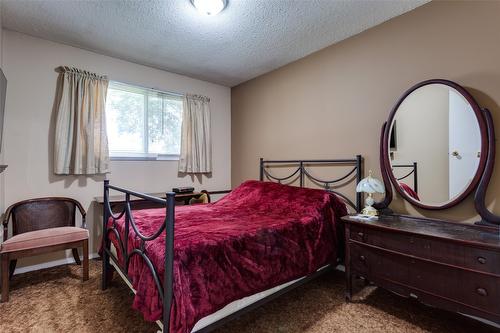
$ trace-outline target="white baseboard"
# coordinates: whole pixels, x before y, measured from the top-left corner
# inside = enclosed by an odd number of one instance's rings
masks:
[[[74,258],[70,257],[68,257],[68,258],[56,260],[39,264],[27,266],[16,268],[14,275],[20,274],[32,271],[48,268],[75,263]],[[98,253],[91,253],[89,256],[90,259],[94,259],[99,257]],[[81,259],[83,260],[82,256]]]

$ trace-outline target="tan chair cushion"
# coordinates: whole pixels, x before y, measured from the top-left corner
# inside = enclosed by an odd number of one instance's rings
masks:
[[[56,245],[80,241],[88,239],[89,235],[88,230],[76,227],[60,227],[56,228],[52,228],[28,232],[16,235],[10,238],[3,243],[0,248],[0,253],[4,253],[13,252]]]

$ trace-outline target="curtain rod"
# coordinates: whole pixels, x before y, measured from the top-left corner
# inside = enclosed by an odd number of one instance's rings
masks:
[[[112,80],[108,77],[105,75],[101,75],[106,78],[110,81],[131,86],[133,86],[141,88],[150,90],[161,93],[164,93],[180,97],[184,97],[185,95],[186,94],[166,90],[162,90],[133,83],[126,82],[124,81]],[[69,66],[59,66],[54,69],[58,73],[63,73],[65,72],[67,68],[72,68]],[[93,72],[88,72],[91,73]]]
[[[108,80],[108,79],[107,75],[105,75],[97,73],[91,71],[70,66],[59,66],[55,68],[55,72],[59,73],[60,74],[69,73],[78,74],[84,76],[88,76],[93,77],[97,79],[101,79]]]
[[[109,79],[110,82],[115,82],[119,84],[129,85],[129,86],[142,88],[161,93],[164,93],[180,97],[184,97],[186,95],[181,93],[158,89],[132,83],[121,81]]]

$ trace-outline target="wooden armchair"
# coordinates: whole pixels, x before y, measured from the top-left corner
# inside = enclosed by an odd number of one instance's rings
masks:
[[[2,222],[3,226],[3,242],[0,247],[2,275],[2,289],[1,302],[7,302],[9,298],[9,281],[14,272],[18,258],[37,255],[60,250],[71,249],[76,263],[80,265],[81,263],[77,248],[83,247],[83,281],[87,280],[89,275],[88,248],[88,240],[89,234],[85,224],[86,213],[81,204],[75,199],[59,197],[48,197],[21,201],[10,206],[6,211]],[[82,229],[75,226],[77,208],[82,217]],[[8,238],[8,224],[12,216],[12,237]]]

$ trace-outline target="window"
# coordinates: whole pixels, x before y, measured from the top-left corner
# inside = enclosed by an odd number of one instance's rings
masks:
[[[149,159],[153,160],[170,159],[178,159],[180,152],[182,113],[183,102],[181,96],[115,82],[110,82],[107,95],[106,112],[107,132],[111,159]]]

